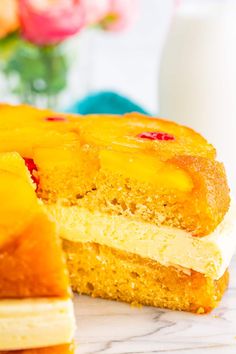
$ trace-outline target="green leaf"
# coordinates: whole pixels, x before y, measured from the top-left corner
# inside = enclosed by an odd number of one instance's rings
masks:
[[[21,40],[18,32],[14,32],[9,35],[8,36],[1,39],[0,40],[0,60],[7,61],[12,54],[20,44],[21,42]]]

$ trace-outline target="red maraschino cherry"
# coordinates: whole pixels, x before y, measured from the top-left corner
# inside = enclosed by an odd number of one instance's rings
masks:
[[[35,172],[39,171],[38,170],[38,169],[33,159],[31,158],[26,158],[24,157],[25,164],[29,171],[31,175],[31,177],[33,181],[37,186],[38,188],[39,182],[39,178]]]
[[[67,120],[66,118],[57,116],[51,116],[53,117],[49,117],[45,118],[46,121],[53,122],[66,122]]]
[[[136,136],[139,138],[151,140],[156,141],[154,140],[165,141],[171,141],[175,140],[175,137],[173,135],[163,132],[144,132]]]

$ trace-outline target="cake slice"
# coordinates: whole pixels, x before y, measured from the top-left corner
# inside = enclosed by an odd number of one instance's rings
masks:
[[[43,210],[43,206],[39,202],[35,193],[35,187],[24,161],[17,153],[0,153],[0,197],[1,201],[0,234],[0,353],[4,353],[47,354],[62,354],[73,353],[72,342],[75,326],[69,281],[64,257],[61,247],[61,243],[57,235],[55,227]]]
[[[228,267],[235,248],[235,210],[231,204],[228,184],[223,165],[216,160],[216,150],[202,136],[190,129],[165,120],[147,117],[136,113],[120,116],[74,116],[39,110],[26,106],[15,107],[4,105],[0,107],[0,151],[17,151],[24,157],[37,185],[37,194],[44,202],[45,208],[59,227],[67,257],[72,286],[75,291],[92,296],[200,313],[208,312],[217,306],[227,287],[228,281]]]

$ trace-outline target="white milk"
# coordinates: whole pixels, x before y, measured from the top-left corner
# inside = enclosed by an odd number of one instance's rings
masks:
[[[161,65],[160,78],[160,107],[161,115],[175,120],[180,123],[193,127],[204,135],[218,148],[218,157],[226,163],[231,185],[236,192],[236,181],[236,0],[227,1],[221,0],[184,0],[176,12],[164,49]]]

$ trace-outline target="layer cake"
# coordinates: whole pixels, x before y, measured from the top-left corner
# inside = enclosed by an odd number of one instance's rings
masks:
[[[73,290],[88,295],[179,310],[207,313],[217,306],[228,284],[228,267],[235,248],[235,212],[230,200],[230,195],[224,168],[216,159],[216,150],[203,137],[190,129],[165,120],[147,117],[136,113],[120,116],[73,116],[40,110],[27,106],[17,107],[2,105],[0,109],[0,152],[17,151],[25,160],[37,187],[37,196],[43,201],[45,210],[59,227],[65,252]]]

